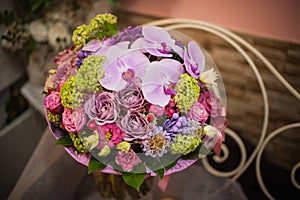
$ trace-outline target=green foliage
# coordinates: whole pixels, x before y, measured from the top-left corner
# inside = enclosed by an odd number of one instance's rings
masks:
[[[46,9],[47,9],[51,6],[52,2],[52,0],[30,0],[31,2],[31,12],[34,12],[40,8],[43,7]]]
[[[145,177],[146,173],[133,173],[123,172],[122,175],[122,177],[126,184],[134,188],[138,191],[140,190],[140,186],[143,184]]]
[[[73,146],[73,143],[70,137],[69,136],[66,136],[59,138],[56,142],[55,144],[58,145],[69,146]]]
[[[98,161],[96,158],[92,157],[91,158],[88,165],[88,174],[89,174],[94,171],[97,170],[101,170],[105,168],[106,166],[106,165]]]

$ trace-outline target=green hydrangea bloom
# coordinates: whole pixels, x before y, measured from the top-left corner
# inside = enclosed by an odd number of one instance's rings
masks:
[[[173,154],[181,154],[186,155],[191,152],[193,151],[200,145],[201,141],[201,140],[197,134],[177,134],[173,141],[169,146],[169,151]]]
[[[111,14],[107,13],[105,14],[100,14],[95,17],[90,21],[89,26],[90,32],[92,33],[91,37],[93,38],[97,37],[100,39],[101,39],[105,36],[109,36],[113,35],[117,33],[117,27],[116,25],[117,21],[117,17]]]
[[[62,116],[58,114],[58,115],[53,114],[49,111],[47,111],[47,116],[49,121],[56,127],[60,127],[62,120]]]
[[[87,150],[84,146],[80,138],[79,138],[77,134],[70,132],[69,134],[74,146],[79,153],[85,153],[89,152]]]
[[[178,82],[175,87],[176,95],[174,98],[174,99],[177,104],[177,105],[181,111],[182,112],[188,112],[191,107],[194,103],[198,101],[198,98],[200,94],[200,87],[197,80],[191,76],[190,76],[187,74],[181,74]]]
[[[76,84],[76,90],[80,91],[89,92],[97,92],[101,87],[99,81],[103,76],[105,71],[101,71],[102,66],[104,61],[105,61],[105,56],[100,56],[94,55],[86,58],[78,71],[77,75]]]
[[[100,14],[93,18],[88,25],[83,25],[79,26],[75,29],[73,33],[72,40],[76,47],[76,49],[80,49],[82,47],[88,42],[93,39],[97,37],[101,40],[104,36],[105,37],[111,36],[117,33],[118,29],[116,24],[117,22],[117,17],[111,14],[107,13],[103,14]]]
[[[73,33],[72,40],[76,47],[76,49],[79,49],[84,46],[89,39],[91,34],[89,27],[89,26],[84,24],[84,25],[79,26],[75,29]]]
[[[69,108],[75,109],[78,108],[83,100],[83,95],[80,91],[76,90],[75,86],[77,83],[76,78],[77,80],[77,76],[70,76],[66,82],[63,85],[60,90],[60,94],[61,102],[64,107]]]

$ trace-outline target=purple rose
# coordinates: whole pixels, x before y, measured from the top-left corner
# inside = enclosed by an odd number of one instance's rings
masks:
[[[130,83],[127,87],[118,92],[116,92],[116,99],[120,106],[126,108],[124,109],[133,110],[137,110],[141,108],[142,108],[144,102],[144,98],[141,91],[140,84],[138,79],[135,79],[134,81]]]
[[[141,160],[131,148],[128,152],[124,151],[119,151],[115,159],[116,163],[121,166],[124,171],[128,172],[132,171],[135,166],[142,162]]]
[[[95,122],[99,125],[103,125],[107,123],[112,123],[116,121],[118,115],[119,109],[115,101],[114,95],[111,93],[102,91],[95,94],[89,99],[87,101],[84,106],[85,111],[91,120],[95,120]]]
[[[45,97],[44,102],[44,107],[48,110],[53,114],[61,114],[63,111],[63,106],[61,104],[61,100],[59,95],[60,93],[56,91],[53,92],[52,92],[47,96]]]
[[[121,121],[121,126],[125,132],[125,135],[124,140],[129,141],[131,141],[135,139],[140,139],[142,140],[146,138],[149,131],[149,128],[148,123],[145,116],[142,116],[144,115],[140,113],[135,111],[131,112],[129,111],[123,118]]]
[[[187,114],[187,118],[188,116],[189,118],[197,121],[201,123],[204,123],[208,118],[208,114],[204,106],[204,105],[199,102],[195,102],[192,106],[190,110]]]
[[[71,132],[75,133],[80,131],[85,124],[86,120],[85,113],[84,115],[83,109],[72,110],[72,109],[65,108],[63,113],[62,114],[62,124],[65,129],[69,132]]]

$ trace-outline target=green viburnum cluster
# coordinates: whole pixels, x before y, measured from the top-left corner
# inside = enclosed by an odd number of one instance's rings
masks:
[[[77,84],[77,76],[70,76],[66,82],[63,85],[60,90],[60,96],[62,105],[66,108],[70,108],[73,109],[78,108],[83,100],[83,95],[80,91],[76,89],[75,85]]]
[[[53,123],[54,126],[59,127],[61,124],[62,120],[62,116],[58,114],[59,115],[53,114],[49,111],[47,112],[48,120],[52,123]]]
[[[96,38],[97,36],[100,40],[101,38],[111,36],[117,33],[118,29],[116,24],[117,22],[117,17],[111,14],[107,13],[105,14],[100,14],[93,18],[88,25],[85,24],[77,27],[73,33],[73,35],[72,39],[76,47],[76,49],[80,49],[82,47],[89,41]]]
[[[198,98],[200,94],[200,87],[198,84],[197,80],[190,76],[186,74],[182,74],[181,73],[180,78],[175,88],[176,94],[176,95],[174,98],[174,99],[177,104],[177,105],[181,111],[182,112],[188,112],[188,111],[192,106],[194,103],[198,101]]]
[[[104,71],[101,71],[102,66],[105,60],[105,56],[100,56],[94,55],[86,58],[78,71],[77,75],[76,84],[76,89],[79,91],[87,92],[91,92],[95,93],[101,89],[101,85],[100,85],[99,81],[104,75]]]
[[[74,146],[79,153],[88,153],[88,151],[84,146],[82,142],[82,141],[77,134],[70,132],[69,131],[69,135],[72,141]]]
[[[191,152],[195,150],[200,144],[201,142],[201,138],[199,138],[198,134],[194,133],[196,134],[177,134],[172,143],[170,144],[169,149],[172,154],[181,154],[186,155]]]

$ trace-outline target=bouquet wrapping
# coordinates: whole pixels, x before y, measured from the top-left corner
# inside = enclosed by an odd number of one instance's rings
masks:
[[[45,97],[44,102],[45,114],[47,118],[49,127],[57,140],[57,144],[65,145],[65,149],[75,160],[87,166],[89,173],[96,170],[102,173],[120,176],[125,183],[138,191],[147,177],[156,176],[163,177],[183,170],[190,166],[198,160],[213,152],[218,154],[224,137],[224,131],[226,124],[226,101],[224,85],[217,68],[209,56],[197,43],[187,36],[175,31],[170,31],[156,26],[130,27],[118,30],[116,16],[109,14],[101,14],[93,18],[88,25],[82,25],[76,28],[73,34],[73,45],[59,53],[54,61],[56,67],[50,71],[44,87]]]

